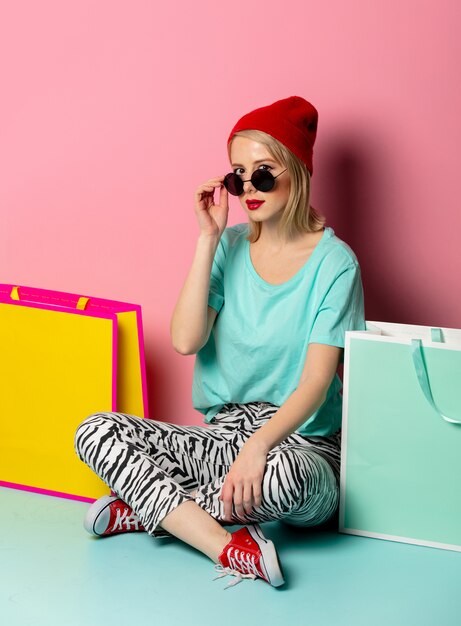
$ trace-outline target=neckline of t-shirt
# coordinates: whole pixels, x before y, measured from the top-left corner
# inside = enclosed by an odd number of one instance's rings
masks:
[[[323,247],[323,245],[333,234],[331,227],[326,226],[322,236],[309,257],[303,265],[289,280],[279,284],[272,284],[263,279],[257,272],[253,265],[250,253],[250,243],[248,239],[245,239],[245,257],[247,266],[251,274],[258,283],[269,289],[276,290],[281,289],[293,283],[300,278],[311,265],[313,259],[318,253],[319,248]]]

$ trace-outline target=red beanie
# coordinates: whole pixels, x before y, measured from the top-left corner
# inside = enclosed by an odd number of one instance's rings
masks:
[[[292,96],[285,99],[279,100],[272,104],[254,110],[246,114],[236,123],[229,136],[228,145],[236,131],[251,129],[263,131],[282,143],[301,160],[305,163],[311,175],[313,174],[313,148],[317,131],[318,113],[315,107],[303,98],[298,96]]]

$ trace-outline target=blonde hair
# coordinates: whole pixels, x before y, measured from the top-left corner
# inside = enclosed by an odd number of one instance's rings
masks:
[[[288,201],[278,225],[278,233],[281,239],[286,241],[292,239],[298,234],[309,232],[317,232],[321,230],[326,222],[326,218],[318,213],[315,208],[310,205],[310,174],[305,164],[285,146],[273,137],[260,130],[243,130],[235,133],[234,137],[238,136],[245,137],[258,142],[266,146],[271,156],[285,168],[287,168],[291,183]],[[246,239],[253,243],[258,240],[261,232],[261,223],[249,220],[249,234]],[[229,160],[231,160],[231,141],[228,145]]]

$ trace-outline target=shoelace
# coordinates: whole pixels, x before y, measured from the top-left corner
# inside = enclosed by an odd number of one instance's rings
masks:
[[[216,564],[215,567],[216,571],[220,571],[222,573],[212,580],[215,580],[224,576],[229,575],[236,576],[236,580],[228,584],[224,589],[237,584],[241,582],[243,578],[250,578],[254,580],[260,574],[255,563],[255,555],[230,547],[227,553],[229,563],[233,567],[224,567],[220,564]],[[233,550],[235,554],[231,554]]]
[[[126,508],[121,510],[120,508],[116,508],[116,519],[113,526],[111,530],[113,532],[117,530],[123,530],[123,522],[126,530],[132,530],[131,526],[134,525],[134,529],[137,530],[139,529],[139,519],[137,515],[130,509]]]
[[[220,564],[215,564],[215,570],[222,572],[212,580],[216,580],[225,576],[230,575],[236,576],[236,579],[228,583],[224,589],[224,590],[241,582],[245,578],[250,578],[254,580],[257,576],[255,574],[247,573],[249,574],[244,574],[237,570],[233,569],[229,567],[224,567]]]

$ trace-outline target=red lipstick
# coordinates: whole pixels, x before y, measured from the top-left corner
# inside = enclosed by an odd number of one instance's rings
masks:
[[[248,200],[246,202],[248,209],[253,210],[257,209],[258,207],[262,205],[264,201]]]

